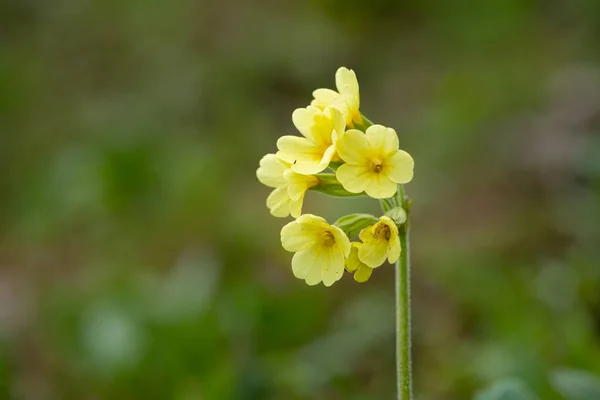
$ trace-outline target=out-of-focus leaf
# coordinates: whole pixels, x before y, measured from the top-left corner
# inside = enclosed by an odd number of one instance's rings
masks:
[[[474,400],[538,400],[537,396],[524,384],[520,381],[510,379],[512,380],[507,380],[498,382],[486,389],[478,393],[474,398]]]
[[[600,399],[600,377],[597,376],[585,371],[566,369],[560,369],[553,372],[551,376],[551,382],[555,389],[567,400],[591,400]]]

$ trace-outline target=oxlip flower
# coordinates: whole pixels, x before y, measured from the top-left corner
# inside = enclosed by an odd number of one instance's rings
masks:
[[[359,259],[358,254],[359,250],[363,243],[357,242],[351,242],[351,248],[350,253],[346,261],[346,267],[345,267],[348,272],[353,273],[354,281],[361,283],[368,281],[374,269],[364,263]]]
[[[301,215],[302,207],[305,193],[310,187],[315,186],[319,182],[318,178],[308,175],[300,175],[291,170],[291,163],[284,160],[274,154],[266,154],[260,161],[256,174],[259,181],[265,185],[274,189],[268,197],[266,203],[272,215],[276,217],[286,217],[291,214],[295,218]]]
[[[362,125],[364,121],[359,110],[360,104],[359,87],[356,75],[354,71],[345,67],[341,67],[336,71],[335,78],[337,92],[333,90],[321,88],[314,91],[313,94],[314,99],[310,104],[322,109],[329,107],[333,107],[339,109],[345,117],[346,123],[349,127],[353,127],[355,123]]]
[[[363,242],[358,249],[357,255],[360,261],[367,265],[368,267],[375,268],[383,264],[387,257],[388,263],[393,263],[397,261],[400,255],[401,251],[398,228],[395,222],[390,218],[386,216],[382,216],[378,222],[363,229],[359,234],[359,238]]]
[[[284,249],[295,253],[292,259],[292,271],[297,278],[302,279],[309,285],[316,285],[322,282],[326,286],[330,286],[341,278],[344,271],[345,259],[350,253],[350,241],[344,232],[338,227],[328,224],[324,218],[310,214],[305,214],[284,226],[281,231],[281,242]]]
[[[277,141],[278,157],[292,162],[292,170],[297,173],[307,175],[319,173],[328,167],[329,163],[336,158],[336,149],[335,144],[338,138],[343,135],[345,128],[345,123],[341,112],[334,108],[326,108],[322,110],[313,106],[296,109],[292,115],[292,121],[303,137],[287,135],[282,137]]]
[[[379,199],[392,197],[396,192],[398,184],[408,183],[413,177],[414,161],[408,153],[399,149],[398,137],[394,129],[385,127],[381,125],[371,125],[364,134],[358,130],[348,130],[336,143],[337,153],[345,163],[338,168],[336,174],[337,178],[346,190],[352,193],[359,193],[364,192],[371,197]]]

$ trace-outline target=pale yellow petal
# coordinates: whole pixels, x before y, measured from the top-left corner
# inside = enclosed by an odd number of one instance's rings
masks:
[[[316,255],[312,247],[295,253],[292,259],[292,270],[295,277],[299,279],[305,279],[308,274],[315,263],[315,257]]]
[[[345,89],[350,90],[354,93],[358,94],[359,90],[359,87],[356,75],[354,71],[345,67],[341,67],[336,71],[335,78],[336,86],[340,94]]]
[[[304,175],[296,173],[292,170],[289,170],[284,173],[284,178],[288,186],[288,194],[292,200],[297,200],[301,196],[303,196],[308,189],[313,186],[319,183],[319,181],[317,177],[310,175]]]
[[[373,270],[373,269],[364,264],[363,263],[354,274],[354,280],[359,283],[363,283],[368,281],[372,274]]]
[[[363,243],[373,239],[373,231],[374,225],[371,225],[367,227],[362,229],[359,234],[359,238]]]
[[[378,174],[372,173],[367,183],[364,190],[368,196],[378,199],[389,198],[395,194],[397,190],[397,184],[389,179],[389,178],[382,173]]]
[[[304,250],[311,246],[322,238],[324,230],[323,223],[324,219],[309,214],[305,214],[284,226],[281,231],[281,242],[284,249],[291,252],[296,252]],[[326,221],[324,226],[327,226]]]
[[[274,190],[271,193],[267,198],[266,204],[270,211],[273,216],[282,218],[287,217],[290,213],[290,205],[291,199],[288,194],[287,187],[282,187]]]
[[[401,248],[400,241],[398,235],[392,235],[388,244],[388,248],[387,253],[388,262],[393,264],[397,261],[400,256],[401,252]]]
[[[325,89],[321,88],[314,91],[313,94],[314,99],[311,103],[311,105],[318,107],[322,109],[328,107],[332,104],[339,99],[339,93],[336,92],[330,89]]]
[[[291,167],[295,172],[302,174],[309,175],[318,173],[327,168],[329,161],[321,164],[321,161],[326,152],[328,147],[323,148],[316,145],[308,139],[294,136],[283,136],[278,140],[277,145],[282,155],[288,159],[293,158],[295,161]]]
[[[322,266],[322,276],[323,284],[328,287],[332,285],[337,281],[343,276],[344,266],[344,260],[345,262],[344,254],[335,246],[323,249]]]
[[[324,113],[330,118],[333,131],[334,131],[335,135],[332,132],[332,143],[335,143],[335,138],[339,138],[343,135],[345,131],[346,123],[344,116],[342,112],[336,108],[332,108],[325,109]]]
[[[290,156],[294,158],[294,161],[300,158],[315,158],[316,149],[314,143],[306,138],[288,135],[279,138],[277,142],[277,147],[282,154]]]
[[[328,255],[323,252],[320,246],[317,245],[295,254],[292,260],[292,270],[295,276],[300,279],[304,279],[307,284],[312,286],[320,283],[323,279],[323,265]]]
[[[265,185],[271,187],[275,188],[283,186],[286,184],[285,180],[283,176],[284,172],[289,169],[289,166],[274,154],[267,154],[260,160],[259,167],[256,172],[258,180]]]
[[[345,261],[345,267],[348,272],[355,272],[363,264],[358,258],[358,250],[360,247],[361,243],[353,242],[349,253]]]
[[[372,238],[372,239],[363,243],[358,252],[358,256],[361,261],[368,266],[372,268],[375,268],[381,265],[385,262],[387,255],[388,242],[384,239],[380,239]]]
[[[352,129],[345,132],[342,137],[337,140],[336,145],[338,155],[346,162],[352,164],[366,164],[367,158],[371,153],[371,149],[365,134],[357,130]]]
[[[330,226],[324,218],[316,215],[310,214],[305,214],[296,220],[296,221],[301,224],[313,226],[323,230],[327,229]]]
[[[328,165],[331,161],[333,157],[336,153],[336,146],[332,144],[332,145],[328,147],[326,151],[324,153],[322,158],[319,164],[323,164]]]
[[[284,162],[288,167],[289,168],[296,160],[296,159],[293,155],[285,153],[281,151],[278,151],[276,154],[277,158],[278,158]]]
[[[325,163],[320,163],[321,159],[319,158],[312,160],[300,160],[296,162],[296,163],[292,165],[292,170],[298,174],[307,175],[311,175],[319,173],[326,169],[328,166],[329,162]]]
[[[361,165],[343,164],[337,169],[336,174],[337,179],[348,192],[355,193],[362,193],[370,183],[370,182],[376,174],[374,174],[368,169],[366,165]]]
[[[331,225],[329,230],[334,237],[336,243],[335,246],[340,250],[344,257],[347,257],[350,251],[351,244],[349,239],[342,229],[336,226]]]
[[[315,118],[322,114],[322,111],[318,108],[314,106],[309,106],[305,108],[299,108],[295,110],[292,114],[292,121],[295,126],[302,135],[310,140],[314,142],[318,139],[314,135]]]
[[[355,88],[350,85],[346,85],[340,93],[340,97],[345,104],[345,110],[347,110],[345,116],[351,120],[350,123],[347,122],[349,126],[353,126],[352,122],[362,123],[362,116],[359,111],[360,103],[359,92],[358,94],[357,88]]]
[[[381,125],[372,125],[367,129],[365,134],[370,145],[373,150],[382,155],[385,155],[397,152],[399,145],[398,137],[394,129],[385,127]]]
[[[400,184],[404,184],[409,182],[412,180],[414,173],[414,160],[407,152],[400,150],[387,159],[382,173],[388,176],[393,181]]]
[[[297,218],[301,215],[302,211],[303,202],[304,198],[304,194],[295,199],[292,199],[289,206],[289,211],[291,216],[295,218]]]

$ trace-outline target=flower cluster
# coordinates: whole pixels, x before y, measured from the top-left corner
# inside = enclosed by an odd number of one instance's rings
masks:
[[[337,91],[319,88],[312,93],[314,98],[309,106],[294,110],[291,121],[302,136],[282,136],[277,142],[277,153],[265,155],[260,161],[257,176],[260,182],[274,189],[267,199],[267,206],[274,217],[292,216],[296,219],[284,226],[281,232],[281,241],[285,250],[295,253],[292,259],[292,270],[295,276],[310,285],[322,284],[330,286],[341,278],[345,270],[353,274],[356,282],[367,282],[374,269],[386,262],[395,263],[401,254],[399,228],[406,220],[406,213],[398,196],[398,187],[412,180],[414,164],[412,157],[406,152],[399,149],[398,137],[394,129],[372,123],[360,113],[359,85],[354,71],[341,66],[335,76]],[[339,197],[364,195],[380,200],[386,215],[379,218],[366,214],[352,214],[341,218],[331,225],[322,217],[302,213],[304,196],[308,189]],[[360,241],[350,242],[355,235]]]

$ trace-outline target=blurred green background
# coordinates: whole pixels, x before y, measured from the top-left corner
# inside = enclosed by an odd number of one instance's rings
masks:
[[[294,133],[291,111],[308,104],[313,88],[333,87],[335,70],[342,65],[356,70],[361,87],[362,111],[373,121],[396,128],[402,146],[416,159],[415,179],[407,188],[413,200],[413,302],[415,387],[419,400],[465,400],[498,380],[516,379],[544,400],[582,400],[563,391],[557,375],[566,369],[592,386],[600,373],[600,5],[596,0],[491,0],[479,2],[448,0],[322,0],[281,2],[273,0],[104,0],[1,0],[0,9],[0,399],[209,399],[362,400],[394,398],[393,267],[379,268],[368,284],[359,285],[348,276],[330,288],[307,286],[291,274],[290,255],[279,246],[279,230],[288,220],[271,218],[264,202],[269,191],[254,178],[260,157],[275,150],[277,137]],[[378,212],[376,201],[332,199],[310,192],[303,210],[335,219],[349,212]]]

